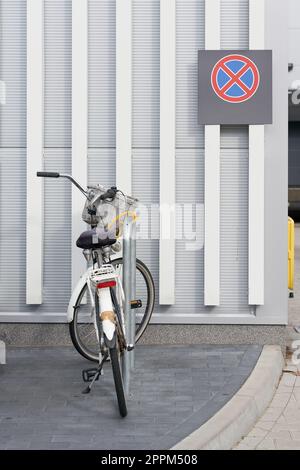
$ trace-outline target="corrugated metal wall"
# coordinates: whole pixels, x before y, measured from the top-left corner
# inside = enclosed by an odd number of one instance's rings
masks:
[[[222,310],[227,314],[249,313],[248,298],[248,126],[238,128],[234,127],[221,127],[222,142],[221,163],[221,199],[220,212],[221,216],[220,227],[220,278],[220,299]],[[221,49],[249,49],[249,0],[221,0]]]
[[[0,242],[0,303],[2,311],[17,311],[24,308],[25,300],[25,289],[26,279],[25,272],[26,226],[26,93],[26,3],[22,0],[2,0],[0,6],[0,79],[6,82],[6,105],[0,105]]]
[[[0,310],[8,312],[65,312],[71,290],[71,193],[69,185],[63,182],[45,181],[44,304],[33,308],[25,306],[25,221],[26,187],[25,183],[26,151],[26,0],[0,0],[1,41],[0,46],[1,80],[6,80],[8,93],[6,105],[0,107],[0,147],[1,165],[0,210],[2,223],[0,229]],[[145,204],[159,203],[159,92],[160,0],[133,0],[133,193]],[[177,29],[176,52],[177,81],[176,86],[176,198],[178,203],[204,203],[204,130],[197,125],[197,49],[204,49],[204,0],[177,0],[176,25]],[[221,134],[221,305],[215,312],[230,314],[249,312],[247,300],[248,135],[246,127],[222,127]],[[115,184],[115,0],[89,0],[89,130],[88,175],[90,183]],[[72,35],[71,0],[45,0],[45,169],[71,172],[71,43]],[[186,241],[176,241],[176,305],[171,307],[156,307],[156,312],[181,315],[207,312],[203,305],[203,250],[185,251]],[[221,15],[221,44],[223,49],[248,49],[248,0],[222,0]],[[150,266],[158,289],[159,240],[148,240],[138,242],[138,255]],[[153,220],[152,232],[158,233],[158,213]],[[12,278],[16,283],[11,287]]]

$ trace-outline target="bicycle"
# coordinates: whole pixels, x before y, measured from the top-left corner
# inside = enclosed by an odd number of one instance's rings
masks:
[[[82,249],[87,262],[91,264],[81,277],[72,293],[69,304],[67,314],[71,339],[76,350],[86,359],[99,363],[98,368],[87,369],[83,371],[83,380],[90,383],[83,393],[89,393],[94,384],[103,372],[103,365],[110,357],[120,414],[123,417],[127,415],[127,410],[120,361],[126,350],[131,351],[134,346],[127,343],[126,336],[124,313],[124,293],[122,285],[123,267],[123,258],[114,258],[122,248],[119,240],[122,234],[122,217],[129,214],[135,218],[133,210],[137,204],[137,200],[124,194],[118,188],[114,187],[107,189],[100,185],[94,186],[88,186],[86,190],[70,175],[53,172],[37,172],[37,177],[60,178],[65,178],[71,181],[81,192],[86,198],[82,219],[92,227],[80,235],[76,243],[77,247]],[[136,259],[136,289],[140,295],[130,301],[131,308],[137,310],[135,340],[139,341],[149,322],[153,311],[155,299],[155,289],[152,276],[146,265],[141,261]]]

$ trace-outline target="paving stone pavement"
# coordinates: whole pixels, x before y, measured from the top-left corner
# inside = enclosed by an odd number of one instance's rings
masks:
[[[249,434],[243,438],[239,444],[235,447],[235,450],[300,450],[300,365],[295,365],[292,360],[288,360],[276,393],[270,405]]]
[[[0,366],[0,449],[168,449],[199,427],[215,413],[230,399],[246,380],[256,363],[262,350],[261,346],[138,346],[136,350],[136,368],[132,379],[131,394],[128,404],[129,415],[123,420],[118,415],[110,363],[105,365],[105,372],[89,396],[80,394],[84,386],[81,377],[81,369],[91,367],[89,362],[83,359],[71,348],[32,348],[8,349],[6,366]]]

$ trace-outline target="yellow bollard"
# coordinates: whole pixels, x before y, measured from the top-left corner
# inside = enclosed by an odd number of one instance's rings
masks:
[[[295,225],[293,220],[289,216],[288,221],[288,289],[293,291],[294,287],[294,274],[295,252]]]

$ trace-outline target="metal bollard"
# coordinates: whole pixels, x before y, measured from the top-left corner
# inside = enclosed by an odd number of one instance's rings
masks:
[[[130,341],[131,323],[131,309],[130,305],[131,295],[131,270],[130,266],[131,258],[131,233],[132,225],[128,217],[124,220],[123,233],[123,285],[125,297],[125,309],[124,313],[126,321],[126,334]],[[123,370],[123,379],[125,392],[128,397],[129,392],[130,382],[131,361],[130,356],[131,352],[125,351],[123,358],[123,362],[122,366]]]
[[[130,263],[131,275],[130,279],[131,283],[131,295],[130,300],[136,300],[136,222],[132,220],[131,224],[130,251]],[[136,309],[130,309],[130,325],[129,340],[131,345],[135,346],[135,341],[136,319]],[[135,353],[135,348],[129,353],[130,359],[130,365],[132,371],[134,369]]]

